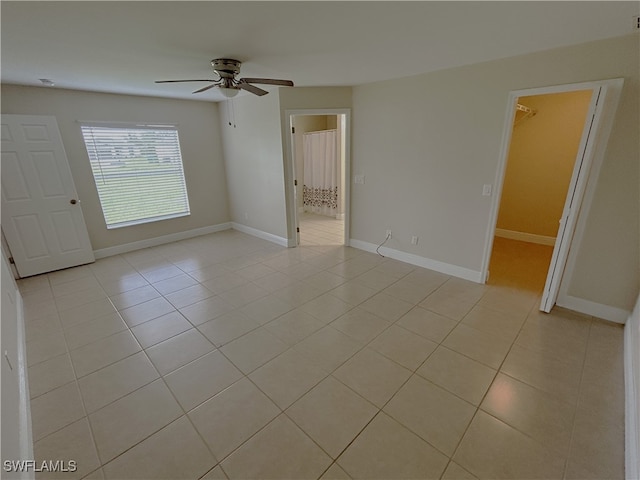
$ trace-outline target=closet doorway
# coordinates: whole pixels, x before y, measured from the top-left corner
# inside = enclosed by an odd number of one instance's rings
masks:
[[[513,121],[510,144],[499,209],[487,284],[510,286],[540,294],[544,286],[552,256],[559,225],[577,157],[593,92],[589,89],[576,91],[518,97]]]
[[[345,227],[348,203],[347,198],[347,114],[314,114],[290,115],[292,160],[294,176],[295,218],[297,229],[297,245],[309,246],[346,245]]]
[[[556,303],[579,311],[566,289],[574,270],[577,255],[586,225],[586,214],[590,207],[622,89],[623,78],[514,91],[509,94],[508,107],[499,163],[496,173],[495,191],[487,235],[481,275],[488,283],[512,285],[531,280],[529,288],[541,295],[540,311],[549,312]],[[550,138],[538,138],[528,146],[540,152],[525,166],[530,169],[513,189],[509,185],[514,170],[511,166],[512,154],[518,152],[518,147],[511,141],[520,136],[522,126],[531,125],[542,118],[542,107],[547,108],[545,101],[553,101],[558,94],[575,93],[574,100],[581,96],[580,92],[589,97],[588,106],[581,122],[577,113],[572,121],[579,134],[578,148],[572,159],[567,167],[560,167],[558,162],[549,164],[546,169],[534,169],[554,157],[567,136],[568,126],[566,118],[555,123],[555,129]],[[540,290],[540,280],[527,264],[534,255],[522,252],[509,258],[507,253],[500,259],[500,244],[508,240],[515,240],[543,250],[539,264],[546,277]],[[521,211],[514,216],[503,209],[503,196],[508,210],[510,191],[529,201],[529,210]],[[559,216],[557,206],[550,217],[543,214],[545,202],[551,198],[552,188],[564,194]],[[548,230],[526,231],[539,217],[551,222]],[[556,180],[562,177],[559,171],[570,166],[571,170],[569,182]],[[549,252],[542,249],[547,244],[554,246],[548,262]],[[526,189],[538,190],[541,194],[536,197]],[[544,180],[540,175],[544,170],[551,179]],[[508,223],[516,217],[519,223]],[[569,281],[560,283],[565,276]],[[491,194],[489,185],[484,188]],[[584,111],[584,105],[576,110]],[[543,101],[539,106],[535,101]]]

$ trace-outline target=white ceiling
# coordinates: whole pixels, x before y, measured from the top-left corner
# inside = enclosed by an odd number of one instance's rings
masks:
[[[57,87],[96,91],[216,101],[223,99],[215,89],[194,96],[191,91],[207,84],[154,84],[154,79],[213,78],[209,61],[214,58],[229,57],[243,61],[241,76],[292,79],[297,86],[335,86],[355,85],[396,78],[633,33],[633,16],[640,12],[638,2],[586,1],[555,2],[413,1],[244,2],[186,1],[96,2],[92,1],[48,2],[3,1],[1,5],[1,79],[3,83],[40,85],[39,78],[53,79]]]

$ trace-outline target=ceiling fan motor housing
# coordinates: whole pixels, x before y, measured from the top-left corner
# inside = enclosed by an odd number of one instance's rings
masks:
[[[241,62],[237,60],[233,59],[219,58],[221,59],[215,59],[210,62],[214,70],[223,78],[234,78],[240,71]]]

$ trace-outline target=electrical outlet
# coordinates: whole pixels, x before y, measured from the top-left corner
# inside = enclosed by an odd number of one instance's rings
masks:
[[[388,239],[391,239],[392,237],[392,232],[389,228],[386,232],[386,235]]]
[[[634,16],[633,19],[633,29],[636,30],[640,30],[640,16]]]
[[[417,236],[412,236],[411,240],[411,244],[413,245],[417,245],[419,237]]]

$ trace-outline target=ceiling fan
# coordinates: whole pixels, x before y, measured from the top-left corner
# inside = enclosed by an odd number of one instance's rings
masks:
[[[210,82],[212,83],[191,93],[200,93],[215,87],[219,88],[222,94],[227,98],[231,98],[237,95],[240,90],[245,90],[256,95],[261,96],[265,95],[269,92],[254,85],[254,83],[260,84],[286,86],[294,86],[293,82],[289,80],[272,79],[264,78],[235,78],[239,73],[242,62],[234,59],[221,58],[210,61],[213,69],[219,78],[215,79],[166,80],[157,81],[154,83],[172,83],[195,82]]]

